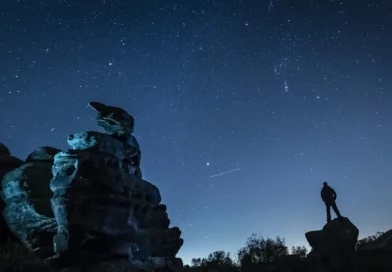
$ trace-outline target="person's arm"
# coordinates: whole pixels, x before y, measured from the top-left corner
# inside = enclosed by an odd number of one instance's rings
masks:
[[[333,189],[332,188],[334,199],[335,201],[337,197],[336,191]]]

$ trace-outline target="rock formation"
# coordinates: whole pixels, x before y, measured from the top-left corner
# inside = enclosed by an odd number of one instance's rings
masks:
[[[322,230],[307,232],[305,235],[308,242],[312,249],[308,257],[316,266],[320,266],[324,268],[328,268],[332,271],[343,271],[352,264],[353,255],[357,241],[359,232],[358,228],[353,224],[352,224],[348,218],[344,218],[341,220],[335,219],[325,225]]]
[[[92,108],[98,113],[97,118],[97,122],[99,126],[103,127],[106,132],[114,138],[119,140],[119,141],[128,143],[137,149],[138,154],[132,157],[133,161],[130,163],[140,166],[140,162],[141,154],[138,143],[136,139],[132,134],[134,131],[134,118],[121,108],[110,106],[108,106],[98,102],[90,102],[89,105]]]
[[[360,248],[356,251],[355,262],[356,263],[355,268],[359,271],[392,271],[392,229],[383,234],[374,241]]]
[[[23,161],[12,156],[8,148],[4,144],[0,143],[0,194],[2,194],[2,186],[1,181],[6,174],[16,168],[23,164]],[[15,237],[9,229],[5,222],[4,218],[1,214],[2,214],[5,207],[5,204],[2,198],[0,197],[0,245],[4,244],[10,239],[15,239]]]
[[[30,154],[22,165],[6,174],[3,179],[3,198],[6,204],[3,214],[4,219],[11,230],[28,249],[34,252],[40,257],[45,258],[53,255],[53,248],[51,242],[55,233],[57,226],[50,204],[50,200],[54,194],[49,187],[49,183],[52,177],[52,166],[54,159],[54,154],[58,153],[60,150],[49,147],[42,147],[37,149]]]
[[[309,232],[305,235],[313,251],[309,253],[306,259],[306,263],[309,271],[328,271],[335,272],[358,271],[356,272],[392,271],[392,230],[388,231],[372,242],[355,250],[359,231],[346,217],[342,222],[336,219],[325,225],[322,230]]]
[[[132,134],[134,130],[134,118],[122,109],[105,105],[97,102],[88,104],[98,112],[97,123],[104,128],[106,133],[91,131],[70,134],[67,141],[71,149],[63,151],[48,147],[39,148],[30,154],[25,162],[21,162],[3,178],[3,198],[6,205],[3,215],[8,226],[24,245],[43,259],[50,259],[61,266],[84,271],[81,267],[89,267],[88,271],[121,271],[135,267],[151,271],[162,269],[175,270],[182,267],[182,261],[175,257],[182,245],[181,232],[177,227],[169,228],[170,223],[165,205],[161,204],[161,196],[157,187],[142,178],[140,167],[141,152],[137,141]]]

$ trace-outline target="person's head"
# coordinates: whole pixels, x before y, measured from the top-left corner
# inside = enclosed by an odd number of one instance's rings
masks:
[[[325,187],[329,186],[328,185],[328,184],[325,180],[323,183],[324,188]]]

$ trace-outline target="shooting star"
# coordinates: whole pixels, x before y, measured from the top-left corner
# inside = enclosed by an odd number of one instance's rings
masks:
[[[211,176],[211,178],[224,175],[227,174],[237,171],[241,170],[241,168],[239,168],[225,172],[219,173]]]

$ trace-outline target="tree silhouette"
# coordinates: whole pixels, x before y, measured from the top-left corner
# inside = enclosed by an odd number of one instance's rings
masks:
[[[230,253],[226,253],[225,251],[216,251],[209,254],[207,258],[193,258],[191,261],[191,270],[195,272],[219,271],[230,272],[240,272],[238,271],[255,272],[263,271],[266,269],[271,269],[271,265],[278,264],[281,259],[289,254],[288,248],[285,244],[285,240],[278,236],[274,239],[269,238],[265,239],[261,236],[253,233],[247,240],[244,247],[239,250],[236,256],[236,261],[231,258]],[[290,251],[292,255],[297,255],[302,258],[305,258],[307,254],[307,249],[303,246],[293,246]]]
[[[291,249],[291,254],[296,255],[297,255],[302,258],[305,258],[307,255],[308,251],[306,247],[304,246],[293,246]]]
[[[208,255],[207,262],[210,264],[216,266],[224,266],[222,265],[228,266],[232,266],[234,263],[230,256],[230,255],[229,251],[226,255],[225,251],[216,251]]]
[[[194,267],[198,267],[202,265],[202,259],[200,258],[193,258],[191,261],[191,266]]]
[[[211,269],[215,270],[228,271],[237,271],[238,269],[237,265],[236,264],[230,256],[230,252],[226,253],[225,251],[216,251],[214,252],[209,254],[207,258],[199,259],[201,258],[192,258],[191,263],[192,267],[197,268],[201,268],[209,270]]]
[[[264,264],[271,264],[276,262],[285,256],[289,254],[288,249],[285,244],[285,241],[278,236],[275,240],[271,239],[272,238],[265,239],[261,236],[257,236],[256,234],[252,234],[248,239],[246,243],[246,246],[239,250],[238,254],[241,267],[243,270],[247,270],[247,268],[250,268],[255,265]]]
[[[375,235],[369,236],[358,241],[356,245],[356,248],[359,249],[362,247],[363,247],[373,242],[377,239],[382,235],[385,233],[383,232],[377,232]]]

